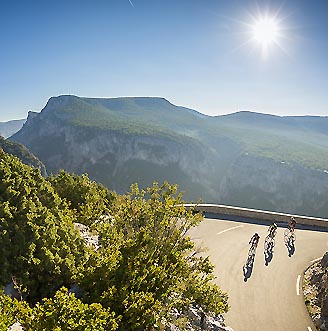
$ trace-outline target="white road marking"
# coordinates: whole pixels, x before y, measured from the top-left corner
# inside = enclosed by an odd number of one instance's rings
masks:
[[[308,327],[308,331],[312,331],[311,327]]]
[[[296,292],[299,297],[300,294],[300,283],[301,275],[298,275],[296,285]]]
[[[311,263],[314,263],[322,259],[322,257],[319,257],[319,258],[312,260]]]
[[[226,232],[239,228],[244,227],[244,225],[240,225],[238,226],[234,226],[236,227],[229,228],[225,230],[218,232],[217,235],[219,235]]]

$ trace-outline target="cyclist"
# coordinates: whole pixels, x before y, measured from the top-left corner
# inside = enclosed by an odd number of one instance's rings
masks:
[[[275,233],[277,229],[277,225],[274,221],[269,227],[268,232],[269,230],[269,235],[272,237],[274,237]]]
[[[290,221],[289,222],[289,228],[291,232],[293,232],[295,228],[296,224],[296,221],[294,217],[291,217]]]
[[[251,243],[251,245],[256,247],[258,244],[260,237],[258,234],[259,233],[255,233],[252,237],[249,242],[250,245]]]

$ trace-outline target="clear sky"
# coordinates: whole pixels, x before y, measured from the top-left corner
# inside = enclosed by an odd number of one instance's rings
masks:
[[[176,104],[192,108],[206,114],[215,115],[247,110],[282,115],[328,115],[328,0],[249,1],[245,0],[40,0],[5,0],[0,2],[0,121],[26,117],[28,110],[40,111],[51,96],[66,94],[94,97],[145,96],[161,96]],[[264,17],[276,20],[278,31],[264,55],[263,44],[254,38],[254,26]]]

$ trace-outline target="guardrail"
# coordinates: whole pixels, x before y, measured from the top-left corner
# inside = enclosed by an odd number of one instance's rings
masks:
[[[200,211],[208,213],[223,215],[227,215],[243,217],[260,220],[265,222],[272,223],[273,221],[277,223],[288,223],[291,217],[293,216],[298,224],[328,228],[328,219],[319,218],[304,216],[289,214],[274,212],[252,209],[237,207],[223,205],[207,204],[183,204],[187,208],[195,207],[195,211]]]

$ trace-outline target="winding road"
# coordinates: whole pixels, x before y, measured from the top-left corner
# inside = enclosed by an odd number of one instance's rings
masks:
[[[302,274],[312,261],[321,257],[328,249],[328,232],[296,227],[296,243],[286,243],[284,239],[284,233],[286,229],[283,225],[279,223],[273,251],[265,253],[264,244],[268,231],[268,226],[260,223],[251,223],[210,218],[205,218],[201,224],[191,232],[191,236],[195,242],[208,248],[206,254],[210,256],[212,263],[216,266],[215,270],[216,280],[221,289],[228,292],[229,298],[230,311],[226,314],[226,323],[236,331],[316,331],[305,306],[302,291]],[[248,258],[249,240],[256,231],[261,237],[254,259],[250,257],[247,269],[245,265]]]

